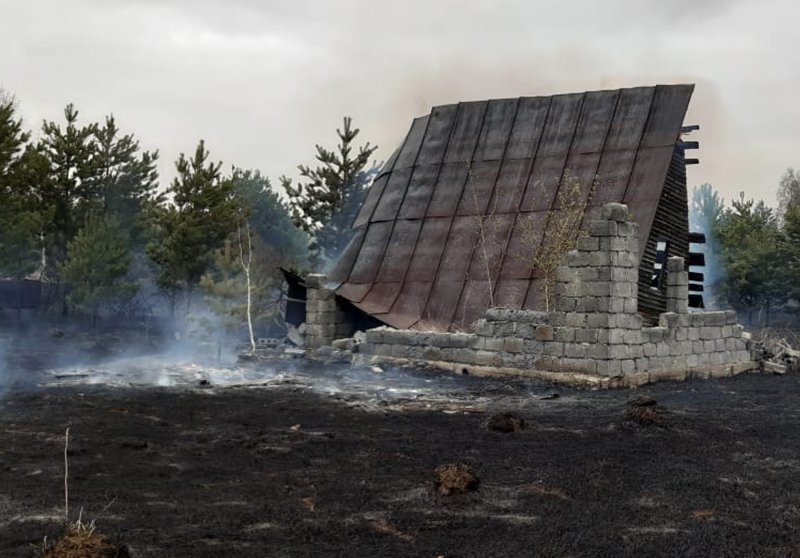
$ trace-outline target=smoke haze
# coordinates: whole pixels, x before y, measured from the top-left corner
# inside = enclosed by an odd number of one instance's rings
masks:
[[[689,168],[689,185],[710,182],[728,198],[741,190],[773,202],[779,176],[788,165],[798,165],[794,126],[800,114],[795,98],[800,76],[790,71],[800,60],[795,29],[798,8],[788,0],[691,2],[683,0],[668,3],[615,0],[608,2],[491,2],[463,1],[376,3],[357,0],[294,2],[219,1],[83,0],[68,3],[46,0],[33,3],[5,1],[0,27],[2,85],[17,95],[27,126],[37,129],[42,118],[60,119],[63,106],[72,100],[91,121],[113,112],[122,128],[136,134],[144,148],[161,148],[162,183],[166,185],[179,152],[192,150],[198,138],[206,138],[213,158],[261,170],[269,177],[293,173],[297,163],[312,163],[314,143],[332,145],[343,115],[352,116],[364,139],[379,144],[378,159],[385,159],[401,141],[413,117],[427,113],[432,105],[459,101],[662,83],[695,82],[697,86],[686,123],[700,124],[701,165]]]

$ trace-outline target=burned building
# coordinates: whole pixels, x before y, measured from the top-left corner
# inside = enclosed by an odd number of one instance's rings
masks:
[[[307,277],[306,343],[314,347],[352,334],[359,320],[390,326],[386,333],[368,331],[364,352],[378,356],[601,375],[670,374],[717,367],[721,374],[748,369],[752,365],[733,313],[688,313],[689,287],[690,242],[686,181],[687,149],[697,149],[697,143],[684,141],[684,120],[694,85],[662,85],[626,89],[462,103],[435,107],[429,115],[415,119],[405,139],[376,178],[354,222],[354,236],[327,276]],[[545,279],[535,257],[546,245],[568,188],[575,191],[588,237],[566,256],[556,285],[561,295],[557,308],[546,308],[542,290]]]
[[[546,241],[548,216],[558,212],[558,192],[571,179],[581,184],[591,209],[609,202],[626,203],[640,229],[639,311],[652,319],[665,309],[664,290],[650,288],[658,240],[669,241],[670,255],[689,257],[685,144],[680,137],[693,85],[672,85],[462,103],[435,107],[429,115],[415,119],[405,139],[377,177],[355,221],[355,236],[328,276],[329,286],[356,308],[390,326],[405,329],[465,330],[491,306],[543,311],[540,274],[532,262],[541,243]],[[525,231],[541,230],[540,237],[531,240]]]

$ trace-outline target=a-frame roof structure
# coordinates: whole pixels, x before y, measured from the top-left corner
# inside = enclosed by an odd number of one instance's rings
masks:
[[[429,115],[415,119],[401,147],[392,156],[373,183],[355,221],[355,235],[328,275],[331,289],[364,312],[396,328],[464,330],[490,306],[543,310],[541,279],[530,258],[545,231],[548,215],[557,210],[558,190],[576,179],[587,193],[594,182],[595,186],[589,205],[594,208],[609,202],[626,203],[638,224],[643,254],[694,85],[660,85],[614,90],[460,103],[435,107]],[[535,243],[526,231],[541,232]]]

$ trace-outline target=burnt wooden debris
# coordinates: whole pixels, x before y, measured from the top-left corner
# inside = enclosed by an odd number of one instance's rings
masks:
[[[595,184],[589,204],[590,210],[609,202],[626,203],[639,227],[641,260],[639,298],[640,312],[650,319],[666,309],[663,289],[651,289],[656,242],[667,241],[672,255],[690,259],[686,181],[686,149],[697,149],[697,142],[683,142],[681,135],[698,128],[682,125],[694,86],[683,84],[461,103],[434,107],[430,114],[414,120],[404,141],[375,180],[353,224],[355,235],[328,275],[329,287],[360,311],[396,328],[464,330],[490,306],[544,310],[540,274],[531,263],[545,236],[548,212],[557,211],[558,192],[572,177],[580,182],[585,196]],[[525,232],[540,231],[534,242]]]

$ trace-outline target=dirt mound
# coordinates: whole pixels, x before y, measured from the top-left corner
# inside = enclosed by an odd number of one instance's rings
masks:
[[[106,536],[96,533],[79,532],[67,534],[50,547],[42,554],[42,558],[130,558],[127,547],[116,543]]]
[[[625,421],[644,426],[663,426],[666,420],[664,414],[665,408],[660,406],[654,398],[647,396],[639,396],[627,402],[627,409],[625,413]]]
[[[523,418],[511,413],[497,413],[490,417],[487,423],[487,427],[489,430],[506,433],[519,431],[526,427],[526,423]]]
[[[435,476],[434,487],[437,492],[443,495],[459,494],[477,490],[479,484],[479,480],[474,471],[470,466],[463,464],[444,464],[436,468],[434,472]]]

